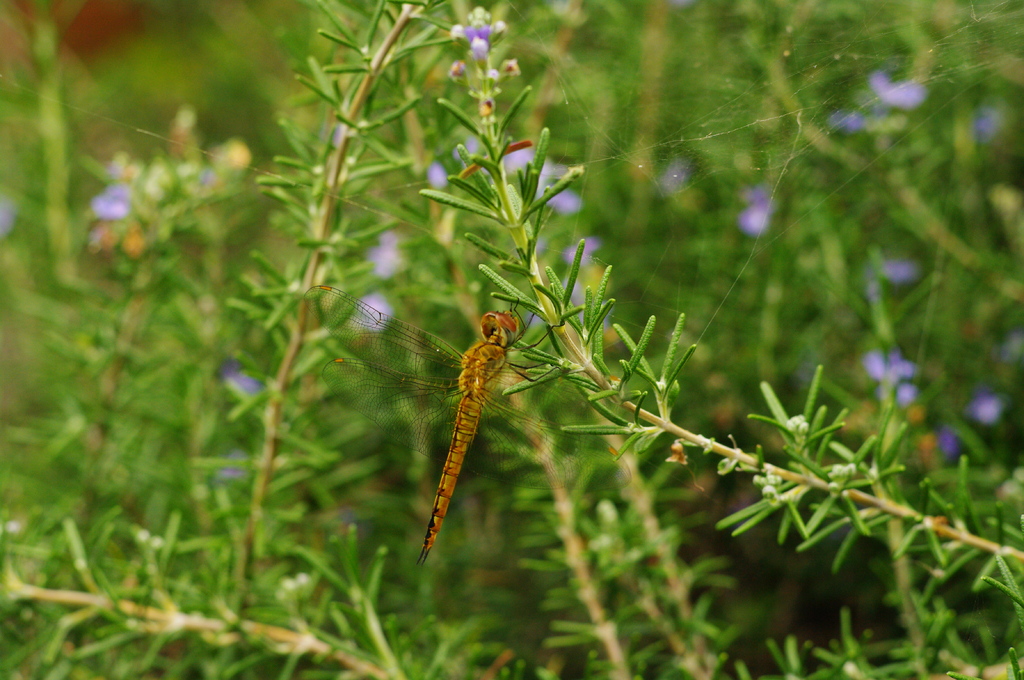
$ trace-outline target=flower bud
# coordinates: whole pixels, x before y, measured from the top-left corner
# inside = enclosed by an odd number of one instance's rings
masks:
[[[473,57],[478,61],[485,61],[489,52],[489,44],[487,40],[479,37],[474,37],[471,42],[470,47]]]
[[[448,74],[451,79],[458,80],[465,76],[466,64],[462,60],[457,60],[450,66]]]
[[[450,35],[453,40],[461,40],[466,38],[465,28],[461,24],[456,24],[451,27],[450,31]]]

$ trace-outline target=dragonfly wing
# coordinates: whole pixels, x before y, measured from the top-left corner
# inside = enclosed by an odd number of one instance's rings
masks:
[[[323,371],[323,377],[332,390],[344,399],[346,403],[378,425],[389,439],[398,444],[410,447],[428,456],[444,458],[447,452],[447,443],[451,436],[451,424],[460,397],[457,378],[427,377],[406,374],[378,364],[352,359],[338,359],[327,364]]]
[[[315,286],[305,294],[306,303],[325,329],[356,355],[369,362],[391,367],[396,370],[417,375],[429,375],[453,369],[459,371],[461,354],[443,340],[423,330],[382,313],[358,299],[340,290],[324,286]]]
[[[617,488],[629,483],[629,474],[610,451],[600,437],[567,432],[561,428],[565,424],[582,424],[595,422],[594,414],[576,388],[563,380],[554,380],[527,391],[508,396],[502,395],[500,387],[489,397],[484,408],[477,440],[466,459],[466,467],[480,474],[509,481],[516,485],[533,488],[565,487],[570,488]],[[537,416],[544,413],[549,419]]]

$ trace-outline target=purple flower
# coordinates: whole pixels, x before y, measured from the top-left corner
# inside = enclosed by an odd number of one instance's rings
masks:
[[[111,221],[125,218],[130,212],[131,204],[129,187],[124,184],[119,183],[110,185],[101,193],[93,198],[90,205],[93,211],[99,219]]]
[[[367,259],[374,263],[374,274],[384,279],[392,277],[397,270],[401,261],[401,256],[398,246],[399,240],[394,231],[386,231],[380,235],[379,245],[367,250]]]
[[[890,259],[883,261],[882,267],[883,275],[893,284],[897,286],[910,284],[915,282],[919,277],[920,273],[920,269],[917,263],[912,260],[906,259]]]
[[[921,84],[911,80],[892,82],[889,76],[886,72],[879,70],[870,74],[868,81],[870,86],[881,102],[891,107],[908,110],[916,108],[924,101],[927,95],[927,89]]]
[[[448,186],[447,171],[439,161],[435,161],[427,168],[426,175],[428,183],[435,189],[441,189]]]
[[[220,468],[216,473],[215,483],[224,483],[229,482],[247,477],[247,472],[245,468],[232,465]],[[249,462],[249,456],[243,451],[239,449],[233,449],[223,456],[224,459],[234,461],[244,462]]]
[[[361,298],[361,301],[375,310],[385,315],[389,316],[393,315],[393,308],[384,296],[380,293],[373,292],[366,295]]]
[[[687,7],[694,4],[697,0],[669,0],[669,4],[673,6],[678,8]]]
[[[569,189],[565,189],[550,199],[547,203],[556,213],[563,215],[569,215],[577,213],[582,209],[582,199],[578,193]]]
[[[881,400],[894,392],[898,406],[905,407],[916,398],[918,392],[917,388],[908,382],[916,374],[916,364],[903,358],[899,348],[893,348],[886,357],[880,350],[872,350],[863,356],[862,363],[870,378],[879,383],[876,393],[877,398]]]
[[[660,192],[664,196],[668,196],[676,192],[687,182],[690,177],[692,172],[692,168],[689,162],[683,159],[674,159],[668,165],[658,178],[658,185]]]
[[[748,203],[748,207],[738,215],[738,226],[743,233],[751,237],[757,237],[768,228],[771,214],[776,210],[764,184],[744,189],[743,196],[744,200]]]
[[[959,437],[954,429],[947,425],[943,425],[936,433],[936,439],[938,447],[942,452],[945,458],[949,462],[954,462],[959,458],[961,451],[961,442]]]
[[[1000,346],[998,350],[998,358],[1003,362],[1012,364],[1016,364],[1024,362],[1024,327],[1016,327],[1008,332],[1004,341]]]
[[[584,249],[582,259],[583,263],[587,261],[595,250],[601,247],[603,240],[599,237],[590,237],[585,240]],[[562,254],[563,260],[567,263],[572,263],[574,260],[577,246],[573,245],[564,249]]]
[[[828,121],[831,128],[842,132],[846,134],[852,134],[863,130],[866,126],[866,120],[863,114],[853,111],[841,110],[837,110],[830,115]]]
[[[988,386],[980,386],[975,391],[971,401],[965,408],[965,414],[977,422],[984,425],[994,425],[1000,419],[1007,404],[1006,398],[995,393]]]
[[[0,196],[0,239],[6,237],[12,229],[17,215],[17,208],[13,201],[3,196]]]
[[[470,49],[474,59],[478,61],[485,61],[489,52],[489,43],[485,40],[481,38],[472,38],[470,45]]]
[[[889,259],[882,262],[882,274],[889,282],[898,287],[913,283],[919,278],[920,269],[917,263],[908,259]],[[872,265],[868,265],[865,269],[866,289],[866,296],[872,302],[878,302],[881,298],[881,287]]]
[[[975,140],[981,144],[987,144],[991,142],[1002,127],[1003,119],[1001,111],[991,106],[982,106],[977,109],[972,127]]]
[[[264,387],[262,382],[242,372],[240,362],[235,359],[229,359],[223,363],[220,372],[220,377],[225,383],[242,392],[249,395],[254,395],[262,391]]]
[[[483,40],[489,48],[490,37],[492,29],[490,25],[483,25],[478,27],[468,26],[464,28],[464,34],[466,39],[471,43],[475,40]]]

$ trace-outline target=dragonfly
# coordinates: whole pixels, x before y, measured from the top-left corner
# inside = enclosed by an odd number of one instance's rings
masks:
[[[305,302],[326,330],[355,356],[331,360],[323,369],[323,377],[331,390],[382,429],[387,438],[444,462],[418,563],[424,563],[442,526],[461,471],[465,469],[515,485],[538,488],[567,487],[585,483],[589,488],[619,486],[628,481],[628,473],[610,456],[587,455],[582,436],[564,431],[557,423],[534,416],[536,407],[555,414],[570,411],[581,401],[577,389],[560,378],[515,394],[504,394],[507,389],[529,378],[525,369],[512,365],[507,353],[525,332],[516,315],[494,310],[483,315],[480,328],[483,337],[462,354],[436,335],[387,315],[342,290],[318,285],[306,292]]]

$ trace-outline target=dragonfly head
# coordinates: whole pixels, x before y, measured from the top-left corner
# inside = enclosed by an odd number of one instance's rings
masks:
[[[486,340],[502,347],[507,347],[515,343],[521,334],[520,324],[514,316],[506,312],[492,311],[485,313],[481,320],[481,330]]]

